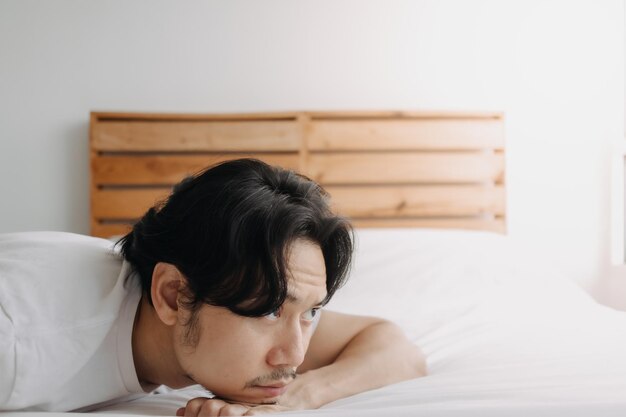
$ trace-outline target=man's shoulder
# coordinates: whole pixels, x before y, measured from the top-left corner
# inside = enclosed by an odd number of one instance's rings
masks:
[[[124,297],[119,290],[122,268],[122,259],[110,241],[93,237],[61,232],[26,232],[20,233],[0,234],[0,306],[9,315],[16,326],[20,323],[24,326],[51,324],[56,321],[72,322],[79,317],[86,317],[97,312],[113,293],[121,293],[116,298]]]

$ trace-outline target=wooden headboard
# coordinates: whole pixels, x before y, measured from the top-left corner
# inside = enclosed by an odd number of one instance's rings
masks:
[[[504,233],[506,220],[504,176],[505,169],[503,115],[499,113],[357,112],[295,112],[252,114],[161,114],[92,112],[90,126],[91,172],[91,234],[105,237],[122,234],[129,230],[129,225],[157,201],[167,196],[173,184],[211,164],[228,159],[252,156],[273,164],[299,171],[323,185],[330,194],[336,211],[351,218],[356,227],[443,227],[490,230]]]

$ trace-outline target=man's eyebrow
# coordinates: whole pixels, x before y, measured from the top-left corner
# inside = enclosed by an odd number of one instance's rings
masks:
[[[288,292],[287,291],[286,300],[286,301],[294,303],[298,303],[300,300],[295,294]],[[313,303],[311,307],[313,307],[322,306],[324,301],[323,299],[315,303]]]

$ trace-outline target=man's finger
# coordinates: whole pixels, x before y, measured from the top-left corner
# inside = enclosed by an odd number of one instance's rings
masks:
[[[225,404],[221,409],[219,413],[219,416],[243,416],[249,409],[249,407],[244,405],[238,404]]]
[[[195,417],[207,417],[230,416],[241,416],[247,411],[248,407],[242,405],[236,404],[231,404],[221,400],[212,399],[204,402],[198,410]]]
[[[200,411],[207,403],[214,402],[224,403],[220,400],[212,400],[208,398],[204,397],[199,397],[188,401],[184,409],[184,417],[198,417]],[[216,416],[219,414],[212,414],[212,416]]]

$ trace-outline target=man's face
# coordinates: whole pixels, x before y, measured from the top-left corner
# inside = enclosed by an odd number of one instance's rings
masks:
[[[273,403],[288,388],[287,384],[294,378],[296,369],[302,362],[313,332],[313,321],[321,302],[326,296],[326,273],[323,255],[318,245],[304,240],[298,240],[292,244],[287,261],[289,279],[287,300],[275,314],[257,318],[239,316],[225,308],[203,305],[197,314],[199,334],[195,347],[185,343],[185,327],[181,324],[176,326],[176,354],[181,367],[192,379],[220,397],[250,403]]]

